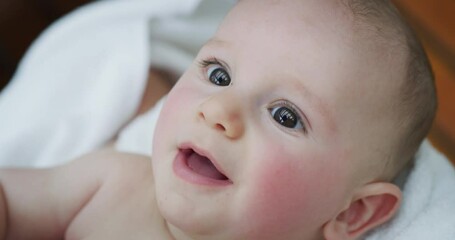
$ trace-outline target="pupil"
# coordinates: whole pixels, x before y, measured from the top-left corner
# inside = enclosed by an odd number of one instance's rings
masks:
[[[228,74],[223,69],[219,68],[216,68],[210,75],[210,81],[215,84],[221,86],[228,86],[230,83],[230,78]]]
[[[289,108],[285,107],[280,107],[274,114],[274,116],[273,116],[276,121],[282,125],[288,128],[292,128],[296,127],[297,123],[297,119],[295,115]]]

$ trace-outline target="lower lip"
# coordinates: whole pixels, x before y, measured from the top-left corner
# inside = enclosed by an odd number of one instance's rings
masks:
[[[179,150],[174,161],[173,165],[173,169],[176,175],[180,177],[182,179],[188,182],[199,185],[212,186],[227,186],[232,184],[232,182],[228,180],[221,180],[209,178],[205,176],[199,174],[193,171],[187,164],[187,158],[185,154],[182,150]]]

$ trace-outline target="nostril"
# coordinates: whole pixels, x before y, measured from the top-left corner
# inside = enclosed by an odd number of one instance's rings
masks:
[[[199,117],[203,119],[204,121],[205,119],[205,114],[204,116],[203,112],[199,112]]]
[[[210,120],[212,119],[207,119],[204,113],[202,111],[198,113],[198,115],[201,120],[206,122],[214,128],[214,129],[222,131],[226,131],[226,129],[222,123],[211,122]]]
[[[221,124],[217,123],[216,125],[215,123],[215,128],[222,131],[226,131],[226,128]]]

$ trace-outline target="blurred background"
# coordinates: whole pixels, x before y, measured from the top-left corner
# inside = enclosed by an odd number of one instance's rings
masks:
[[[31,43],[49,24],[70,11],[78,7],[92,1],[88,0],[0,0],[0,90],[4,87],[10,79],[16,68],[18,62]]]
[[[435,123],[430,134],[431,141],[455,163],[455,0],[393,0],[402,13],[418,34],[428,54],[435,73],[439,102],[439,108]],[[0,90],[4,87],[12,76],[20,59],[33,40],[51,23],[70,11],[91,1],[87,0],[0,0]]]

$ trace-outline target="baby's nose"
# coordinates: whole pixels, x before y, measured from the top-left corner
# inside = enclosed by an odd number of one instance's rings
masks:
[[[226,136],[231,139],[235,139],[241,137],[244,131],[244,120],[242,114],[242,106],[240,101],[233,96],[228,96],[221,94],[219,95],[213,96],[202,103],[199,108],[198,115],[199,119],[200,119],[210,127]]]

